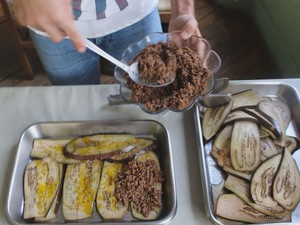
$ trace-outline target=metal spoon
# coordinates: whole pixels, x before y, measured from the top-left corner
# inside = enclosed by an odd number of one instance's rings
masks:
[[[167,82],[162,84],[147,81],[139,72],[138,69],[138,62],[134,62],[133,64],[129,65],[126,64],[118,60],[101,49],[96,45],[92,42],[90,41],[86,38],[82,36],[82,38],[84,42],[86,47],[108,60],[123,70],[128,73],[128,74],[133,81],[141,85],[145,86],[154,87],[158,87],[165,86],[169,84],[174,81],[175,77]]]

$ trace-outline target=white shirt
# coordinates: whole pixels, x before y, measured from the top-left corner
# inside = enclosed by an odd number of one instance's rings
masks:
[[[73,4],[76,1],[81,1],[81,15],[75,20],[75,24],[81,34],[86,37],[90,38],[99,37],[115,32],[135,23],[141,20],[153,11],[158,4],[158,0],[73,0]],[[99,8],[103,9],[103,4],[106,4],[104,11],[105,17],[99,18],[102,14],[97,17],[96,2]],[[76,16],[76,12],[74,15]]]
[[[79,31],[80,34],[88,38],[92,38],[104,36],[122,29],[135,23],[141,20],[152,12],[157,6],[159,0],[73,0],[73,8],[75,19],[75,25]],[[35,32],[47,36],[47,34],[31,27]]]

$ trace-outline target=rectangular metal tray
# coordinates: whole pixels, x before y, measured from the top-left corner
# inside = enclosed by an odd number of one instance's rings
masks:
[[[18,225],[29,223],[23,220],[22,216],[24,200],[23,195],[23,177],[26,165],[31,161],[30,154],[32,147],[33,140],[37,138],[69,138],[87,135],[105,133],[129,133],[138,137],[151,138],[159,141],[160,146],[157,153],[164,176],[163,187],[163,205],[161,214],[156,220],[150,221],[143,221],[134,219],[129,212],[122,221],[103,221],[96,210],[94,210],[93,217],[85,220],[74,222],[65,222],[60,209],[56,220],[48,223],[55,224],[100,224],[129,224],[168,224],[174,217],[177,210],[177,202],[174,171],[171,146],[168,132],[164,126],[158,122],[151,120],[116,120],[112,121],[90,121],[68,122],[47,122],[37,123],[30,126],[24,131],[20,139],[12,172],[6,208],[7,219],[9,223]]]
[[[198,153],[200,164],[200,170],[202,181],[204,202],[207,216],[213,224],[246,224],[241,222],[235,222],[218,218],[214,213],[214,205],[218,196],[223,190],[224,174],[211,156],[210,152],[212,147],[212,141],[206,142],[203,140],[201,126],[201,105],[197,104],[195,108],[194,114],[195,126],[197,138]],[[256,81],[251,82],[239,81],[230,81],[228,87],[220,93],[223,94],[231,94],[250,89],[254,89],[259,95],[275,98],[279,98],[287,102],[292,112],[293,118],[287,130],[287,134],[300,138],[300,103],[299,94],[295,88],[289,85],[283,83]],[[292,215],[292,222],[288,223],[279,223],[282,224],[289,224],[300,223],[300,203],[294,211]],[[300,167],[300,149],[293,156],[296,160],[299,169]]]

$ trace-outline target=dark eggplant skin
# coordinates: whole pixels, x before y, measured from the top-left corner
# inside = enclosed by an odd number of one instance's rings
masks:
[[[273,133],[275,137],[279,138],[282,134],[280,127],[277,121],[273,119],[265,113],[261,111],[256,108],[243,108],[242,110],[251,115],[257,119],[259,124],[260,124]]]

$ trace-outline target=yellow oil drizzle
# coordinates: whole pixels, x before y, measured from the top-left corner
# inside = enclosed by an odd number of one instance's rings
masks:
[[[49,177],[49,168],[47,164],[48,163],[43,163],[39,160],[38,160],[34,163],[36,163],[36,167],[38,168],[37,179],[38,180],[37,185],[36,193],[37,197],[37,202],[38,214],[40,215],[44,215],[48,212],[47,205],[46,205],[48,200],[53,198],[57,190],[58,184],[59,183],[52,178],[54,177]]]
[[[106,153],[117,150],[120,150],[136,142],[134,138],[133,138],[126,141],[103,141],[91,143],[88,143],[91,145],[87,146],[84,146],[76,149],[75,152],[77,154],[84,155],[97,154]]]
[[[100,170],[100,161],[92,161],[84,163],[75,165],[80,168],[80,172],[75,174],[75,176],[77,176],[74,181],[75,191],[76,198],[72,205],[68,205],[69,208],[78,211],[84,212],[86,215],[91,216],[92,214],[94,198],[96,193],[96,190],[93,184],[96,181],[92,180],[94,179],[93,174],[96,172],[92,170],[96,168]],[[71,169],[68,171],[67,169],[68,175],[68,176],[72,176],[72,174],[71,173],[76,169]],[[93,164],[95,163],[99,163],[99,168]]]
[[[104,168],[103,166],[102,176],[100,181],[100,185],[101,191],[97,196],[97,207],[100,208],[105,207],[110,210],[113,211],[117,210],[119,208],[118,206],[119,204],[114,194],[115,188],[115,184],[114,180],[118,173],[122,170],[123,166],[121,163],[108,163],[106,162]],[[106,203],[103,207],[102,202]]]

